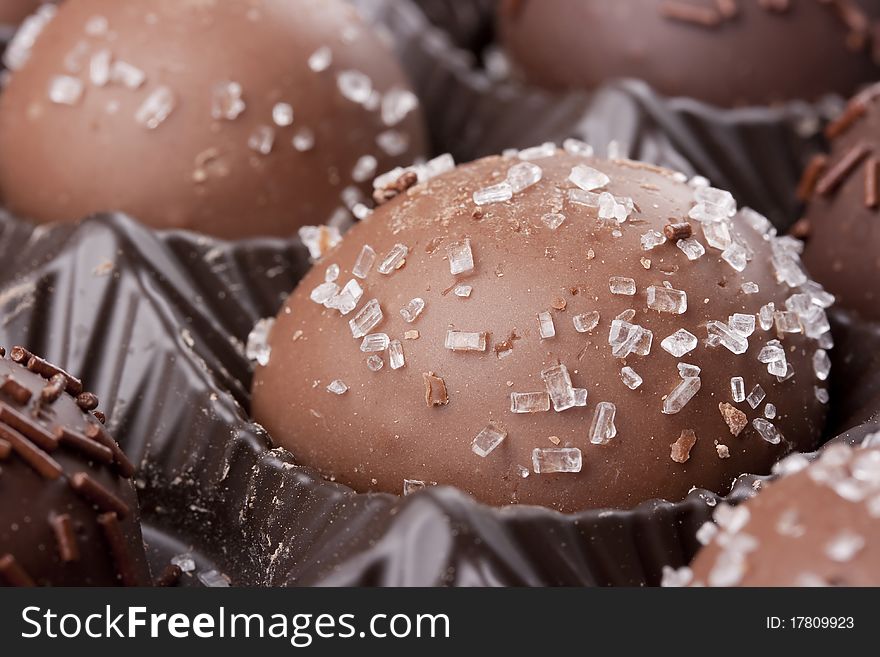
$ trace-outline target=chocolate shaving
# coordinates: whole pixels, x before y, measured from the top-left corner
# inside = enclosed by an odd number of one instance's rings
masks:
[[[109,512],[98,515],[98,522],[108,543],[113,561],[115,565],[118,577],[125,586],[136,586],[138,582],[131,556],[128,549],[126,540],[119,522],[117,513]]]
[[[36,586],[34,581],[18,563],[13,555],[9,554],[5,554],[0,559],[0,576],[9,586],[18,587],[32,587]]]
[[[85,472],[78,472],[71,477],[70,485],[79,495],[105,512],[113,512],[121,518],[125,517],[131,510],[124,501]]]
[[[68,428],[60,427],[56,431],[60,444],[71,448],[81,453],[91,460],[109,465],[113,464],[115,460],[113,452],[108,447],[73,430]]]
[[[835,191],[855,168],[870,154],[871,148],[865,143],[859,143],[851,148],[818,182],[816,186],[816,192],[823,196],[829,195]]]
[[[720,402],[719,409],[724,420],[733,436],[737,437],[748,424],[748,419],[745,413],[726,402]]]
[[[46,451],[54,451],[58,447],[57,438],[44,427],[35,420],[18,412],[10,407],[0,403],[0,422],[4,423],[18,432]]]
[[[106,432],[101,425],[88,424],[84,432],[86,437],[96,441],[106,447],[113,453],[114,461],[120,474],[125,478],[130,478],[134,475],[136,468],[131,462],[115,441]]]
[[[817,182],[827,166],[828,159],[826,155],[822,154],[817,154],[812,157],[804,171],[797,189],[797,199],[802,202],[810,201],[816,189]]]
[[[43,388],[41,392],[41,398],[45,403],[52,404],[58,399],[65,390],[67,385],[67,378],[60,374],[56,374],[51,377],[48,382]]]
[[[12,378],[7,378],[0,386],[0,392],[13,400],[17,405],[25,405],[30,401],[32,394],[30,390],[16,381]]]
[[[689,239],[692,235],[692,227],[690,223],[686,222],[681,222],[677,223],[670,223],[665,226],[663,232],[667,239],[676,241],[683,239]]]
[[[880,190],[878,190],[878,171],[880,171],[880,162],[876,157],[872,156],[867,159],[865,169],[865,206],[870,209],[876,209],[880,203]]]
[[[708,28],[714,28],[721,24],[723,20],[723,16],[718,9],[710,7],[702,7],[675,0],[666,0],[660,5],[659,10],[662,17]]]
[[[567,303],[565,299],[560,297],[554,297],[551,303],[551,307],[556,310],[560,311],[564,311],[567,306]]]
[[[54,459],[23,435],[14,429],[0,424],[0,438],[9,443],[18,456],[34,469],[37,473],[48,480],[57,480],[63,473],[63,469]]]
[[[436,375],[432,372],[423,373],[423,377],[425,384],[425,398],[426,402],[429,407],[448,405],[448,392],[444,380]]]
[[[679,438],[671,446],[671,459],[677,463],[683,464],[689,460],[691,450],[697,442],[697,438],[694,431],[690,429],[684,429],[681,433]]]
[[[71,517],[69,514],[51,515],[49,522],[54,532],[60,557],[64,563],[77,562],[80,558],[80,553]]]

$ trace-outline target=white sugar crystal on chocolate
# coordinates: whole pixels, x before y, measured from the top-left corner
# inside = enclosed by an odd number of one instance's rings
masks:
[[[555,411],[560,412],[576,406],[576,397],[566,365],[560,364],[546,369],[541,372],[541,376],[554,407]]]
[[[410,479],[404,479],[403,488],[402,494],[405,496],[411,495],[425,489],[427,486],[426,482],[420,480]]]
[[[627,366],[621,369],[620,374],[622,381],[629,389],[634,390],[638,388],[643,382],[642,377],[634,370],[631,367]]]
[[[615,404],[608,402],[599,402],[594,412],[589,432],[589,436],[591,444],[602,445],[607,444],[616,436],[617,432],[614,422],[616,412],[616,408]]]
[[[196,571],[196,565],[195,561],[189,553],[183,553],[173,557],[168,561],[173,565],[178,566],[182,572],[188,573]]]
[[[633,296],[636,292],[636,285],[634,279],[626,277],[614,276],[609,278],[609,288],[611,293],[615,295],[620,295]]]
[[[765,216],[750,208],[745,207],[740,210],[739,216],[754,230],[766,239],[773,237],[777,234],[777,230]]]
[[[445,344],[446,349],[457,351],[471,351],[484,352],[486,349],[486,333],[480,332],[468,332],[452,330],[448,330],[446,335]]]
[[[362,248],[352,269],[352,274],[358,278],[365,279],[372,267],[376,259],[376,253],[373,248],[365,244]]]
[[[326,389],[330,392],[337,395],[342,395],[348,391],[349,387],[342,380],[336,379],[329,384]]]
[[[416,297],[409,301],[406,306],[400,309],[400,313],[406,323],[411,323],[417,319],[424,309],[426,305],[424,299]]]
[[[545,311],[538,314],[538,318],[540,337],[544,339],[555,337],[556,333],[555,326],[550,312]]]
[[[693,572],[689,567],[685,566],[675,569],[667,565],[663,566],[660,586],[664,588],[679,588],[686,587],[693,582]]]
[[[732,330],[746,338],[750,337],[754,333],[756,325],[756,318],[754,314],[735,313],[728,318],[728,324]]]
[[[700,376],[701,372],[701,368],[695,365],[687,363],[681,362],[677,364],[677,367],[679,374],[682,379],[691,378]]]
[[[579,448],[535,448],[532,453],[532,461],[533,471],[537,474],[570,473],[580,472],[582,468],[582,453]]]
[[[458,297],[463,298],[467,298],[471,296],[473,290],[472,286],[468,285],[456,285],[453,290],[453,294]]]
[[[524,160],[535,160],[553,156],[556,152],[556,145],[552,142],[546,142],[541,145],[527,148],[519,151],[518,154],[519,159]]]
[[[84,90],[84,84],[79,78],[63,75],[52,77],[49,84],[48,95],[51,102],[58,104],[72,106],[76,105],[82,97]]]
[[[248,147],[252,150],[263,155],[267,155],[271,152],[274,145],[275,137],[275,131],[271,126],[265,125],[260,125],[255,128],[248,139]]]
[[[337,87],[341,94],[347,99],[355,103],[362,105],[366,104],[371,98],[373,91],[372,82],[370,78],[362,72],[351,70],[339,72],[337,79]]]
[[[335,283],[331,281],[327,282],[325,281],[314,288],[310,294],[310,299],[314,302],[320,304],[324,304],[337,294],[339,290],[339,286]]]
[[[384,367],[384,361],[381,356],[375,354],[371,354],[367,359],[367,365],[370,370],[374,372],[378,372],[380,370]]]
[[[800,286],[800,290],[810,298],[813,304],[822,308],[827,309],[835,303],[835,296],[829,293],[818,283],[808,280]]]
[[[583,141],[573,138],[568,138],[563,141],[562,147],[567,154],[584,157],[592,157],[594,153],[593,147],[589,144]]]
[[[589,311],[589,312],[578,314],[573,317],[573,324],[576,331],[580,333],[585,333],[594,329],[598,324],[600,320],[600,314],[596,311]]]
[[[778,430],[771,422],[763,418],[755,418],[752,422],[753,427],[757,430],[762,439],[771,444],[779,444],[782,438],[782,434]]]
[[[748,348],[748,341],[746,338],[732,330],[728,325],[714,320],[707,323],[707,331],[709,338],[717,340],[717,343],[723,346],[733,353],[738,355],[746,352]]]
[[[796,313],[789,311],[776,311],[773,316],[776,329],[778,333],[799,333],[803,330],[798,316]]]
[[[367,353],[384,351],[388,348],[390,340],[388,335],[384,333],[376,333],[374,334],[369,334],[364,337],[360,347],[360,351]]]
[[[92,54],[89,63],[89,80],[93,85],[101,87],[106,86],[110,81],[111,75],[112,55],[109,49],[102,49]]]
[[[773,325],[775,309],[775,305],[772,301],[759,308],[758,318],[760,327],[765,331],[770,329]]]
[[[624,358],[633,353],[644,356],[648,355],[652,346],[653,336],[652,332],[638,325],[616,319],[612,321],[609,333],[609,344],[612,348],[612,355],[617,358]]]
[[[679,329],[674,333],[661,341],[661,348],[677,358],[682,356],[688,353],[697,347],[698,343],[698,338],[685,329]]]
[[[727,249],[732,244],[732,240],[730,230],[730,224],[726,221],[702,223],[701,225],[706,243],[711,247],[723,251]]]
[[[225,588],[230,587],[230,580],[228,576],[216,570],[212,569],[211,570],[199,572],[197,576],[200,582],[207,588]]]
[[[700,221],[715,222],[734,216],[737,210],[736,202],[730,192],[707,186],[697,186],[694,191],[694,200],[697,205],[690,211],[689,216]]]
[[[782,382],[787,380],[791,378],[794,374],[794,369],[790,363],[786,363],[786,371],[784,375],[776,375],[777,381]]]
[[[601,189],[605,187],[611,182],[609,177],[604,173],[584,164],[579,164],[572,168],[568,179],[578,187],[586,191],[592,191]]]
[[[584,388],[574,388],[574,407],[582,407],[586,406],[587,402],[588,394],[588,390]]]
[[[150,130],[157,129],[168,117],[174,109],[176,105],[176,100],[173,91],[168,87],[164,86],[160,86],[150,93],[137,110],[135,114],[135,121],[140,125]]]
[[[408,254],[409,248],[405,245],[398,243],[393,246],[378,265],[377,271],[384,275],[388,275],[394,272],[397,268],[401,266]]]
[[[325,271],[325,282],[333,282],[337,280],[339,276],[340,272],[340,267],[336,264],[330,264]]]
[[[269,337],[275,322],[275,318],[263,318],[258,321],[248,335],[245,354],[249,361],[255,362],[262,366],[266,366],[269,362],[271,354],[271,348],[268,343]]]
[[[756,409],[766,397],[766,393],[762,387],[758,384],[756,384],[745,399],[752,409]]]
[[[827,352],[823,349],[818,349],[814,352],[812,360],[815,375],[818,379],[823,381],[827,379],[831,368],[831,362]]]
[[[682,380],[666,397],[663,403],[662,413],[669,415],[675,414],[681,411],[687,404],[699,391],[701,387],[701,379],[698,377],[690,377]]]
[[[335,308],[343,315],[347,315],[355,309],[363,294],[363,289],[355,279],[350,279],[342,289],[334,296],[323,303],[327,308]]]
[[[743,377],[735,376],[730,379],[731,393],[733,401],[739,403],[745,400],[745,386]]]
[[[5,51],[3,58],[3,62],[10,71],[16,71],[23,67],[29,58],[33,47],[37,39],[45,27],[54,18],[57,8],[54,4],[45,3],[41,5],[34,14],[24,19]]]
[[[122,60],[115,60],[112,65],[110,78],[111,82],[120,84],[131,90],[135,90],[141,87],[146,80],[146,75],[144,71],[137,67]]]
[[[474,269],[474,259],[469,238],[447,244],[446,250],[450,268],[450,274],[457,275],[469,272]]]
[[[827,315],[823,309],[817,306],[813,306],[803,314],[799,315],[800,322],[805,335],[812,339],[818,340],[826,335],[830,335],[830,324]]]
[[[332,62],[332,50],[327,46],[321,46],[310,55],[307,61],[308,67],[314,72],[321,72],[329,68]]]
[[[864,537],[850,530],[843,530],[832,538],[825,547],[825,552],[829,559],[839,563],[845,563],[851,561],[864,547],[866,542]]]
[[[550,400],[548,392],[527,392],[526,393],[512,392],[510,398],[510,408],[511,412],[520,414],[525,413],[547,412],[550,408]]]
[[[542,179],[543,173],[542,169],[537,165],[530,162],[521,162],[514,165],[508,170],[507,177],[507,182],[510,186],[513,194],[517,194],[538,183]]]
[[[472,194],[473,202],[477,205],[484,205],[506,201],[511,199],[513,194],[513,190],[510,184],[506,181],[477,190]]]
[[[749,258],[748,251],[739,242],[732,242],[722,253],[721,258],[731,266],[736,272],[743,272],[747,266]]]
[[[705,249],[701,243],[692,237],[690,238],[677,240],[676,245],[686,256],[690,260],[697,260],[705,254]]]
[[[405,119],[406,116],[417,108],[419,104],[418,99],[414,93],[406,89],[395,87],[386,92],[382,97],[381,110],[381,116],[383,123],[387,126],[391,127],[395,126]]]
[[[399,340],[392,340],[388,346],[388,351],[389,363],[392,369],[396,370],[402,368],[405,364],[405,357],[402,344]]]
[[[374,177],[377,166],[377,159],[371,155],[362,155],[357,161],[352,170],[352,179],[356,182],[364,182]]]
[[[236,82],[227,80],[217,83],[212,90],[212,95],[211,114],[214,119],[234,120],[245,110],[246,106],[242,98],[243,91],[241,85]]]
[[[658,246],[663,244],[666,242],[666,238],[661,232],[651,229],[641,235],[640,240],[642,250],[647,251],[651,250]]]
[[[301,127],[294,134],[291,142],[295,150],[299,152],[305,152],[310,150],[314,147],[315,141],[314,131],[306,127]]]
[[[647,289],[647,304],[648,308],[660,312],[674,314],[683,314],[687,309],[687,294],[683,291],[667,287],[649,286]]]
[[[565,215],[559,213],[552,212],[542,215],[541,220],[543,224],[552,230],[557,229],[566,219]]]
[[[292,125],[294,118],[294,112],[293,108],[289,103],[283,102],[278,102],[273,106],[272,113],[273,122],[280,127],[286,127]]]
[[[618,198],[607,192],[601,192],[598,197],[598,218],[605,220],[613,220],[618,223],[625,222],[634,209],[632,199],[622,197]]]
[[[302,226],[298,231],[298,235],[303,244],[309,249],[311,259],[317,260],[321,258],[325,252],[330,250],[341,241],[341,234],[338,228],[334,226]]]
[[[777,410],[775,405],[771,403],[766,403],[764,411],[764,417],[770,420],[774,419],[777,414]]]
[[[624,321],[625,322],[630,322],[635,317],[636,313],[634,309],[626,309],[616,316],[615,319]]]
[[[410,142],[408,135],[396,129],[391,129],[380,132],[376,137],[376,144],[387,155],[394,157],[400,156],[409,148]]]
[[[749,295],[753,294],[757,294],[760,290],[759,286],[755,283],[750,281],[742,284],[741,289],[743,293]]]
[[[786,357],[784,348],[779,340],[774,339],[767,342],[767,344],[759,351],[758,358],[759,362],[766,363],[771,363],[775,361],[782,360],[784,361]]]
[[[497,448],[504,441],[507,436],[507,432],[498,428],[493,424],[489,424],[477,434],[472,444],[472,450],[476,455],[484,458]]]
[[[702,545],[708,545],[719,532],[718,526],[712,522],[707,521],[698,529],[695,536]]]
[[[829,403],[830,397],[827,389],[818,387],[814,387],[815,396],[818,401],[823,404]]]
[[[588,192],[579,188],[574,189],[570,189],[568,193],[568,198],[571,202],[588,207],[597,208],[599,207],[599,195],[593,192]]]
[[[379,302],[375,299],[372,299],[367,302],[349,323],[353,338],[361,338],[366,335],[381,322],[383,315]]]

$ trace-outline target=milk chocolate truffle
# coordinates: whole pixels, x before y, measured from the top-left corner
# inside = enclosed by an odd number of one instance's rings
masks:
[[[187,228],[228,238],[295,234],[298,227],[365,212],[369,182],[376,172],[413,161],[424,145],[419,105],[387,45],[341,0],[226,0],[219,2],[164,0],[80,0],[60,5],[0,98],[0,191],[12,211],[40,222],[74,220],[97,211],[123,210],[155,228]]]
[[[427,484],[451,484],[490,504],[534,503],[565,511],[599,507],[630,507],[651,498],[681,499],[694,485],[721,492],[742,472],[765,472],[785,452],[814,446],[822,427],[828,370],[826,293],[809,281],[798,260],[799,241],[777,236],[765,218],[746,208],[738,212],[731,194],[638,162],[593,160],[585,143],[568,140],[562,153],[550,143],[505,157],[489,157],[423,180],[440,169],[451,169],[449,161],[432,162],[422,171],[393,172],[378,179],[377,198],[397,195],[360,224],[307,275],[282,308],[263,349],[251,348],[259,362],[253,389],[253,413],[278,445],[288,448],[298,460],[359,491],[399,491]]]
[[[92,412],[98,403],[94,395],[83,390],[81,381],[17,346],[7,358],[0,348],[0,586],[79,586],[150,585],[150,579],[139,522],[136,493],[131,477],[135,469]]]
[[[828,126],[827,132],[833,143],[829,156],[819,155],[806,168],[800,189],[801,199],[809,201],[805,223],[808,239],[804,257],[814,277],[836,295],[841,306],[855,310],[867,319],[880,320],[880,100],[880,85],[875,85],[853,99],[839,119]]]
[[[753,499],[735,508],[720,504],[715,513],[715,524],[707,523],[700,531],[699,538],[708,544],[698,555],[690,571],[666,572],[667,583],[672,582],[714,586],[880,586],[880,449],[835,445],[826,449],[817,461],[808,466],[804,457],[794,456],[780,464],[780,471],[791,473],[769,485]]]
[[[880,75],[871,32],[880,16],[880,5],[870,0],[614,0],[510,0],[501,4],[498,21],[501,37],[512,60],[533,83],[552,88],[593,88],[614,78],[638,78],[646,81],[663,94],[688,96],[722,106],[771,103],[798,99],[813,100],[831,92],[848,96]]]

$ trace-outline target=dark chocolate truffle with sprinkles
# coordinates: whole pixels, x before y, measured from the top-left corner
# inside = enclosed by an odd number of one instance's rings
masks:
[[[634,0],[506,0],[500,4],[498,21],[501,37],[510,56],[531,82],[552,88],[594,88],[609,80],[625,77],[643,79],[663,94],[692,97],[722,106],[766,104],[789,100],[817,100],[829,92],[850,96],[861,86],[880,77],[874,33],[880,14],[880,3],[870,0]]]
[[[604,507],[630,507],[655,496],[681,500],[694,485],[722,492],[743,472],[765,472],[786,452],[811,448],[820,436],[827,399],[829,329],[825,309],[833,299],[808,278],[799,260],[800,242],[777,235],[764,216],[736,205],[731,195],[699,180],[630,160],[596,160],[585,143],[567,139],[561,152],[551,143],[459,166],[442,157],[412,171],[395,170],[375,180],[378,198],[388,199],[308,273],[272,323],[263,320],[251,336],[249,352],[258,363],[253,388],[253,416],[300,461],[358,490],[407,491],[435,483],[453,485],[489,504],[534,503],[565,511]]]
[[[698,531],[698,539],[706,545],[689,569],[666,570],[664,580],[666,585],[751,586],[880,586],[880,441],[874,436],[867,439],[874,447],[854,448],[844,443],[826,448],[816,462],[809,464],[801,455],[794,455],[777,465],[782,478],[768,485],[751,500],[735,508],[722,503],[714,512],[714,523],[707,523]]]
[[[135,469],[101,424],[85,407],[91,406],[94,395],[83,393],[81,381],[20,347],[13,348],[8,356],[0,349],[0,529],[0,586],[78,586],[147,585],[151,583],[140,527],[136,492],[131,478]]]
[[[880,320],[880,85],[874,85],[852,99],[841,116],[826,128],[833,147],[829,155],[817,155],[805,169],[799,192],[801,199],[808,202],[805,220],[799,224],[807,238],[804,259],[816,279],[837,296],[840,306],[855,310],[868,320]]]
[[[227,238],[294,234],[301,226],[324,225],[345,226],[369,210],[369,181],[380,171],[416,160],[425,147],[419,105],[389,47],[349,4],[340,0],[126,0],[80,0],[61,4],[37,37],[16,47],[16,64],[0,100],[0,192],[12,212],[39,222],[76,220],[95,212],[121,210],[154,227],[190,229]]]

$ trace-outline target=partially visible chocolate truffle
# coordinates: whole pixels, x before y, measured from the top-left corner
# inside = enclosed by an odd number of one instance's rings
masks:
[[[98,211],[122,210],[154,227],[191,229],[227,238],[295,234],[299,226],[337,222],[366,211],[370,180],[376,173],[415,160],[425,146],[419,106],[388,46],[348,3],[337,0],[225,0],[221,2],[182,2],[178,0],[80,0],[60,5],[0,97],[0,192],[12,211],[40,222],[74,220]]]
[[[836,295],[841,306],[853,309],[867,319],[880,320],[880,100],[880,85],[875,85],[855,97],[838,120],[828,126],[827,132],[832,141],[831,155],[817,155],[804,172],[799,195],[809,203],[803,225],[808,238],[804,258],[815,278]]]
[[[0,586],[77,586],[150,585],[150,577],[141,533],[136,493],[131,477],[135,469],[92,412],[98,403],[94,395],[82,391],[82,383],[77,379],[17,346],[8,358],[0,348]]]
[[[880,69],[873,42],[873,29],[880,16],[880,5],[872,0],[786,0],[778,3],[752,0],[560,0],[507,0],[501,4],[498,21],[502,40],[513,61],[533,83],[552,88],[593,88],[616,78],[642,78],[663,94],[696,98],[725,107],[803,99],[813,101],[830,92],[848,96],[880,75]]]
[[[795,456],[780,464],[780,471],[792,473],[769,485],[751,500],[735,508],[724,504],[715,511],[715,524],[708,523],[700,531],[701,540],[709,544],[699,553],[691,569],[667,574],[667,580],[712,586],[880,586],[880,449],[835,445],[826,449],[815,463],[808,465],[805,458]]]
[[[828,325],[823,309],[831,300],[801,269],[796,239],[778,236],[765,218],[748,209],[738,210],[731,194],[666,170],[633,161],[593,159],[586,144],[569,140],[563,152],[548,144],[503,157],[492,157],[454,168],[443,158],[417,170],[397,171],[378,179],[376,197],[391,199],[356,227],[302,281],[281,310],[262,350],[255,335],[251,352],[262,364],[254,374],[253,415],[298,461],[356,489],[398,492],[433,483],[454,485],[488,504],[536,503],[564,511],[604,507],[631,507],[650,498],[682,499],[693,486],[724,492],[742,472],[765,472],[785,453],[815,446],[825,417]]]

